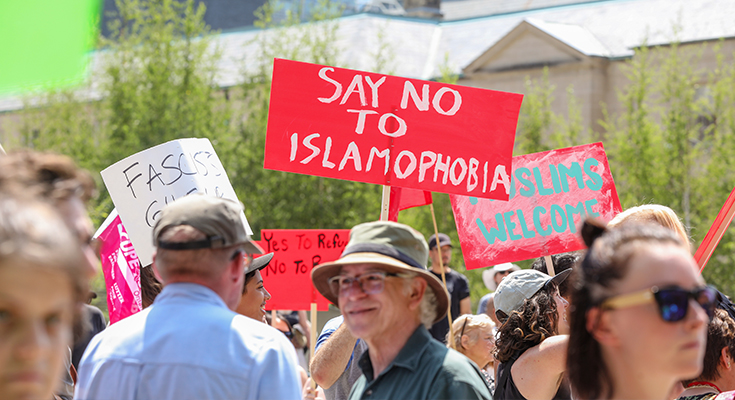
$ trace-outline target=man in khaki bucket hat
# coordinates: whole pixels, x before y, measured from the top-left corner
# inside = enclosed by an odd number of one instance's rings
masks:
[[[427,270],[428,247],[423,235],[406,225],[387,221],[378,221],[357,225],[351,231],[350,240],[341,257],[336,261],[320,265],[312,270],[312,281],[319,292],[332,302],[338,305],[343,315],[345,324],[352,335],[365,341],[369,348],[357,362],[363,373],[352,389],[349,399],[376,398],[417,399],[433,398],[452,399],[492,399],[479,370],[469,359],[432,338],[427,328],[445,316],[448,306],[448,294],[438,279]]]

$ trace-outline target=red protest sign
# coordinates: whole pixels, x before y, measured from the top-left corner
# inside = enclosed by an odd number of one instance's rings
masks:
[[[512,152],[522,95],[398,77],[305,63],[275,59],[267,130],[264,167],[268,169],[393,186],[506,200],[508,196],[500,182],[506,180],[511,167]]]
[[[622,210],[602,143],[585,145],[514,157],[510,186],[510,201],[502,202],[455,195],[450,196],[465,262],[468,269],[482,268],[498,264],[582,249],[584,245],[579,238],[577,231],[583,219],[587,216],[609,220]]]
[[[329,302],[315,290],[311,281],[311,270],[316,266],[325,262],[337,260],[346,246],[349,239],[349,229],[291,230],[266,229],[261,231],[261,239],[259,243],[266,253],[274,252],[274,257],[261,272],[266,290],[273,296],[266,304],[266,310],[310,310],[310,304],[316,301],[319,312],[328,310]]]
[[[397,222],[399,212],[406,209],[432,204],[433,200],[431,192],[397,187],[394,186],[390,188],[390,199],[388,220],[391,221]]]
[[[702,271],[731,222],[735,216],[735,188],[734,188],[716,218],[712,226],[706,235],[696,252],[694,258],[700,267],[700,272]]]

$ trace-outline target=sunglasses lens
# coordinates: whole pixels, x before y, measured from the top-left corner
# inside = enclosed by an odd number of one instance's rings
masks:
[[[717,295],[714,289],[710,287],[706,287],[695,293],[695,298],[698,303],[707,313],[710,320],[714,317],[714,311],[717,300]]]
[[[660,310],[661,315],[664,320],[668,322],[674,322],[682,320],[687,315],[688,307],[689,293],[681,289],[664,289],[655,294]]]

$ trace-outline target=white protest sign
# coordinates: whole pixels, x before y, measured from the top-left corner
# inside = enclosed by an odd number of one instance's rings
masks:
[[[161,210],[166,204],[189,194],[200,192],[229,199],[238,200],[224,169],[209,140],[196,138],[190,138],[171,141],[148,149],[121,160],[102,171],[101,175],[142,264],[147,265],[151,263],[154,249],[152,235],[152,228]],[[252,231],[244,214],[241,214],[248,235],[252,235]]]

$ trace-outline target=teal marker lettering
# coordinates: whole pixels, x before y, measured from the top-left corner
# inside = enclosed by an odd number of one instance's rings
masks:
[[[590,217],[596,218],[600,216],[599,213],[592,211],[592,206],[596,205],[598,204],[597,199],[591,199],[584,202],[587,213]]]
[[[545,230],[541,225],[540,214],[546,214],[546,210],[542,206],[538,206],[534,208],[533,213],[534,226],[535,226],[537,232],[542,236],[549,236],[552,232],[552,228],[547,226]]]
[[[556,232],[561,233],[565,231],[567,226],[567,219],[564,210],[561,206],[555,204],[550,207],[550,215],[553,228]],[[561,224],[557,224],[557,219],[556,214],[561,218]]]
[[[503,214],[504,219],[507,231],[511,240],[518,240],[522,238],[522,236],[518,234],[515,233],[514,230],[515,229],[517,224],[510,220],[514,213],[513,211],[510,211]]]
[[[565,207],[566,212],[568,221],[569,229],[571,233],[576,233],[576,226],[574,218],[575,213],[580,215],[580,222],[585,219],[585,213],[584,204],[580,201],[576,207],[571,206],[573,205],[566,204]]]
[[[555,193],[561,193],[561,189],[559,177],[557,169],[555,165],[551,164],[550,163],[549,168],[551,175],[552,182],[554,189]]]
[[[587,187],[591,190],[597,191],[601,189],[603,182],[601,176],[597,173],[591,170],[591,167],[599,165],[599,162],[593,158],[589,158],[584,161],[584,170],[587,176],[591,177],[591,180],[587,180],[586,183]]]
[[[550,195],[554,193],[553,189],[549,188],[545,188],[543,184],[543,180],[541,176],[540,170],[537,166],[533,170],[534,175],[536,183],[536,186],[539,193],[539,195],[543,196]]]
[[[522,229],[523,237],[527,239],[535,237],[535,232],[531,230],[528,229],[523,213],[523,211],[519,209],[517,212],[518,217],[521,228]]]
[[[583,178],[582,169],[578,162],[572,162],[571,167],[569,168],[562,164],[559,164],[558,167],[559,172],[563,191],[566,193],[569,192],[569,186],[568,179],[571,177],[576,179],[577,185],[579,189],[584,188],[584,182]]]
[[[495,218],[497,223],[498,229],[491,227],[489,232],[487,229],[480,218],[475,219],[478,226],[487,242],[491,245],[495,242],[496,238],[503,242],[507,240],[507,236],[503,220],[502,214],[497,214]]]
[[[530,180],[525,178],[523,175],[526,175],[530,177],[531,173],[529,169],[524,167],[520,167],[515,171],[515,175],[520,184],[526,187],[528,189],[520,188],[519,193],[525,197],[529,197],[533,196],[535,192],[535,188]]]

